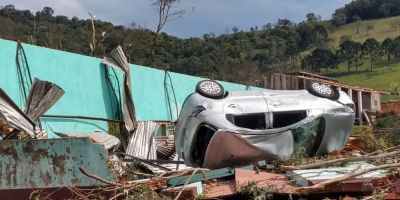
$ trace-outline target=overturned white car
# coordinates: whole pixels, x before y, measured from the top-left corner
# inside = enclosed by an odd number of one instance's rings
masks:
[[[187,165],[214,169],[222,167],[242,165],[261,160],[285,160],[295,155],[310,156],[324,155],[336,150],[342,149],[351,132],[354,121],[354,103],[347,94],[328,85],[315,82],[307,83],[307,90],[274,90],[225,92],[222,86],[214,81],[207,80],[198,82],[196,92],[188,96],[184,104],[177,123],[176,136],[176,149],[179,156],[183,158]]]

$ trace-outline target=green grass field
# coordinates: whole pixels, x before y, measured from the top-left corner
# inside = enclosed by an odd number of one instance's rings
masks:
[[[322,73],[324,74],[337,79],[344,83],[362,87],[372,88],[379,90],[388,91],[391,89],[391,85],[396,83],[400,84],[400,60],[393,63],[389,63],[385,60],[378,64],[374,65],[374,68],[372,72],[369,71],[370,62],[366,60],[363,65],[359,67],[358,72],[355,72],[355,67],[352,68],[350,73],[347,72],[347,63],[341,63],[338,69],[329,69],[328,73]],[[342,36],[347,35],[351,36],[352,40],[360,42],[364,42],[368,38],[372,37],[381,42],[388,37],[394,38],[400,35],[400,16],[382,19],[363,21],[349,24],[335,28],[335,29],[329,36],[332,40],[332,48],[338,48],[340,39]],[[367,27],[372,25],[373,29],[367,32]],[[397,28],[392,28],[393,24],[397,24]],[[357,25],[359,28],[359,32],[357,35]]]
[[[384,91],[389,91],[392,85],[397,83],[400,84],[400,62],[393,63],[389,64],[385,64],[385,61],[384,61],[378,65],[375,65],[372,72],[369,69],[369,63],[365,62],[364,66],[359,67],[358,72],[355,71],[355,68],[352,68],[350,73],[347,72],[347,67],[346,63],[341,64],[337,70],[330,69],[327,74],[329,76],[335,78],[344,83],[357,86],[371,88]]]
[[[364,42],[368,38],[374,38],[381,42],[388,37],[394,38],[400,35],[400,16],[395,16],[397,17],[392,17],[388,18],[373,20],[362,21],[349,24],[335,28],[333,32],[329,36],[332,40],[332,47],[338,47],[339,45],[340,38],[345,35],[351,36],[351,39],[358,42]],[[367,31],[367,27],[371,25],[374,29]],[[357,25],[360,32],[357,34]],[[396,24],[397,28],[391,27]]]

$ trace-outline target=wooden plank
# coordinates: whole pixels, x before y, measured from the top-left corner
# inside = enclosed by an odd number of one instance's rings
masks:
[[[310,72],[299,71],[299,75],[309,76],[309,77],[322,79],[331,81],[336,82],[340,82],[337,80],[329,77],[318,75],[319,74],[308,73]]]
[[[299,90],[299,78],[298,77],[294,77],[294,88],[295,90]]]
[[[363,123],[363,116],[362,111],[363,107],[362,100],[362,91],[357,91],[358,105],[357,111],[357,115],[359,119],[359,124],[362,125]]]
[[[293,78],[293,83],[292,88],[293,90],[297,90],[296,87],[296,83],[297,77],[295,76],[291,77]]]
[[[352,89],[350,87],[348,90],[348,94],[350,97],[351,99],[353,97],[352,93]]]
[[[274,89],[274,84],[275,86],[274,81],[274,77],[272,74],[270,77],[270,86],[269,84],[270,88],[268,89]]]
[[[287,89],[287,80],[286,82],[287,76],[283,74],[281,74],[282,89],[285,90]]]
[[[263,88],[268,88],[268,77],[263,77]]]
[[[281,87],[280,75],[278,74],[274,74],[274,81],[275,85],[274,89],[277,90],[279,90]]]

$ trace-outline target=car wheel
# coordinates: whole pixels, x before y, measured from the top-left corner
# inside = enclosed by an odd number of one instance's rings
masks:
[[[339,99],[339,92],[336,87],[331,86],[331,85],[314,81],[308,81],[307,85],[306,86],[307,91],[316,96],[329,99],[334,101]]]
[[[209,80],[203,80],[199,82],[198,82],[196,86],[196,92],[205,97],[210,98],[216,99],[220,99],[224,97],[224,89],[222,85],[215,81]]]

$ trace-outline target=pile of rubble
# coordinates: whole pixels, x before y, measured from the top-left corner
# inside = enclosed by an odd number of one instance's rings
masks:
[[[153,192],[151,196],[155,199],[167,196],[174,199],[193,199],[197,198],[208,199],[216,199],[235,197],[248,198],[261,197],[265,198],[281,197],[318,199],[327,198],[337,199],[343,197],[354,199],[400,199],[400,181],[399,174],[400,164],[397,160],[400,154],[400,148],[396,146],[391,148],[366,154],[357,150],[342,152],[322,158],[314,158],[291,160],[285,163],[281,163],[261,161],[252,165],[231,167],[214,170],[195,168],[154,173],[134,172],[136,180],[128,180],[121,178],[119,183],[109,183],[108,190],[110,186],[118,196],[129,197],[137,195],[143,188],[147,188]],[[93,178],[98,178],[97,176],[87,174]],[[143,161],[137,158],[137,162]],[[296,166],[296,163],[303,163]],[[291,163],[295,165],[286,165]]]

